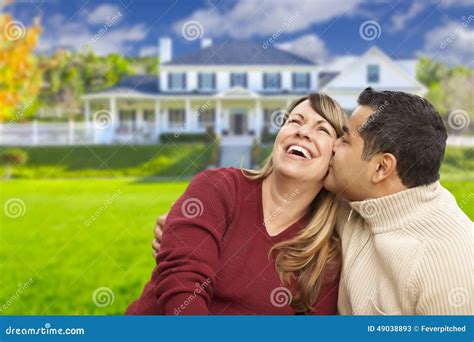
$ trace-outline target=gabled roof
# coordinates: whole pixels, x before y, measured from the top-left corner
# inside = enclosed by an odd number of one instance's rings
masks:
[[[417,88],[424,92],[426,91],[426,87],[422,84],[415,78],[408,74],[408,70],[391,58],[375,45],[368,50],[359,58],[350,63],[346,66],[334,77],[322,87],[321,86],[321,91],[326,92],[334,83],[339,82],[344,79],[347,73],[362,63],[365,59],[374,54],[378,56],[387,62],[390,67],[398,72],[397,73],[410,82],[413,86],[413,88]]]
[[[299,56],[271,45],[264,48],[262,44],[248,41],[227,41],[222,43],[213,45],[174,59],[162,65],[309,65],[317,65],[317,63],[308,59]]]
[[[147,94],[154,95],[159,93],[158,77],[157,75],[137,75],[133,76],[126,76],[121,79],[116,85],[90,94],[105,93],[134,93]]]

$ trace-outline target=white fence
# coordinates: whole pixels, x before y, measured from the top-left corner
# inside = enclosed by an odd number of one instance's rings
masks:
[[[144,122],[139,125],[133,121],[122,121],[118,125],[102,126],[98,126],[93,123],[77,122],[47,123],[34,121],[30,123],[0,123],[0,145],[17,146],[44,145],[69,145],[102,144],[126,143],[135,144],[156,144],[159,140],[159,133],[153,123]],[[450,135],[447,142],[449,146],[470,147],[474,147],[474,136],[466,136]]]
[[[138,144],[148,144],[157,143],[159,136],[154,130],[154,126],[146,124],[136,127],[135,122],[127,121],[114,126],[106,127],[97,126],[92,123],[79,122],[43,123],[35,121],[29,123],[0,123],[0,145],[19,146],[42,145],[74,145],[97,144],[129,143]]]

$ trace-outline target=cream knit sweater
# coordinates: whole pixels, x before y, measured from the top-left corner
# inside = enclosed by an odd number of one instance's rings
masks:
[[[409,189],[405,191],[381,198],[349,203],[341,212],[338,218],[337,228],[342,242],[343,264],[339,292],[338,308],[341,315],[474,315],[473,285],[474,281],[473,253],[474,245],[474,235],[473,224],[457,205],[453,196],[437,182],[432,184]]]

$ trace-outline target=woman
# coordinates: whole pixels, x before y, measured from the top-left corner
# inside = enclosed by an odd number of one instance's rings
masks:
[[[338,104],[328,96],[316,93],[300,98],[290,105],[274,144],[272,153],[261,170],[215,169],[207,170],[195,176],[185,192],[173,206],[166,221],[156,267],[140,298],[127,309],[128,314],[336,314],[340,259],[339,242],[334,232],[335,216],[338,204],[335,196],[323,189],[323,181],[327,173],[334,142],[343,133],[344,113]]]

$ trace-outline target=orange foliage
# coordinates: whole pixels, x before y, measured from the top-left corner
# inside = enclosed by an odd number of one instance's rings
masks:
[[[34,53],[41,30],[40,24],[37,18],[31,27],[26,28],[20,21],[14,20],[10,14],[6,13],[0,13],[0,121],[13,118],[18,119],[26,112],[28,106],[33,104],[39,92],[41,85],[41,72],[38,66],[37,59]]]

